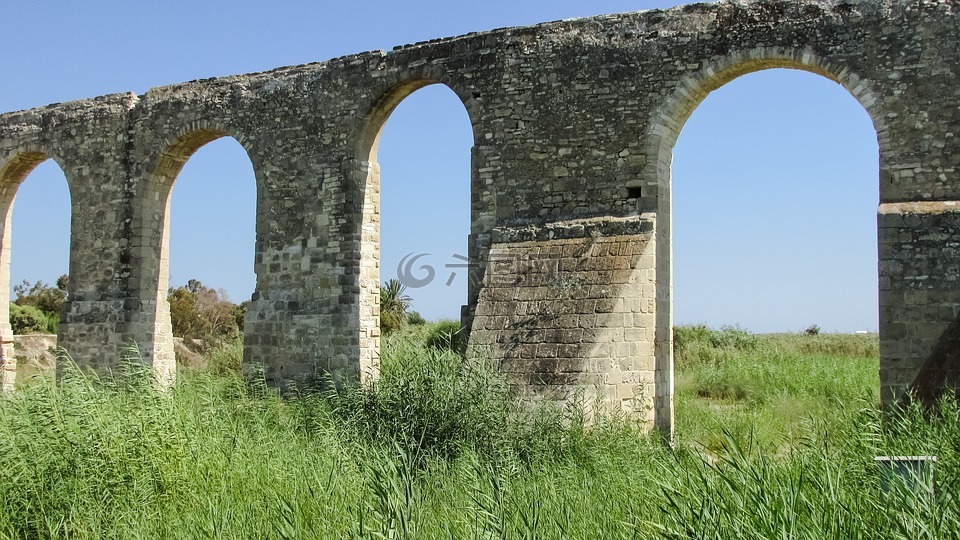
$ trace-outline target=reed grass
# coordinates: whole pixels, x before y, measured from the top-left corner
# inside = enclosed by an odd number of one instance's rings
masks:
[[[419,539],[628,538],[960,538],[960,505],[957,498],[960,409],[949,400],[933,411],[910,410],[882,422],[875,391],[876,358],[860,354],[871,349],[828,336],[808,336],[828,345],[800,346],[800,337],[743,336],[711,341],[708,334],[687,343],[698,355],[678,359],[678,441],[672,448],[630,429],[614,416],[587,426],[569,409],[523,413],[494,369],[403,336],[384,346],[382,381],[375,386],[309,393],[282,399],[231,370],[238,350],[221,352],[213,370],[182,375],[172,391],[158,391],[134,361],[126,371],[102,379],[70,368],[58,384],[37,383],[0,398],[0,538],[415,538]],[[874,455],[937,455],[935,496],[907,490],[882,491]],[[787,403],[798,409],[795,420],[776,420]]]

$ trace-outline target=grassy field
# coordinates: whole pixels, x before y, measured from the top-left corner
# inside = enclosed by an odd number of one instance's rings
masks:
[[[951,402],[925,417],[914,410],[882,424],[877,405],[876,336],[750,335],[737,330],[678,329],[677,390],[678,441],[672,449],[656,438],[638,435],[613,416],[586,427],[576,410],[544,410],[532,415],[519,413],[499,375],[481,363],[465,363],[455,352],[424,346],[426,329],[393,338],[384,344],[382,381],[374,388],[313,392],[281,400],[255,381],[243,381],[235,372],[239,347],[220,351],[208,370],[184,374],[170,393],[154,392],[147,375],[134,368],[105,381],[69,373],[59,386],[32,384],[0,400],[0,538],[716,538],[960,538],[960,505],[952,487],[958,485],[959,409]],[[900,490],[882,493],[874,455],[937,455],[937,495]]]
[[[724,432],[731,434],[741,443],[758,445],[771,452],[796,446],[808,438],[826,433],[842,437],[850,426],[850,414],[879,407],[879,352],[877,335],[824,335],[782,334],[752,335],[735,328],[712,330],[702,327],[681,327],[676,330],[675,390],[677,431],[682,442],[693,443],[713,449],[724,443]]]

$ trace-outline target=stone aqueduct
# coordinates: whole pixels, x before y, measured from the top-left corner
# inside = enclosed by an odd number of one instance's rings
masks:
[[[80,364],[104,370],[120,359],[119,349],[134,341],[161,378],[172,375],[174,360],[166,292],[169,194],[177,173],[194,151],[218,137],[231,136],[245,148],[255,169],[257,186],[256,289],[245,323],[245,362],[263,364],[268,382],[281,387],[303,383],[325,372],[344,380],[376,376],[378,368],[379,132],[396,104],[418,88],[439,82],[461,98],[473,126],[470,256],[474,262],[463,320],[469,327],[472,347],[486,351],[533,396],[560,398],[576,388],[633,412],[660,429],[673,429],[670,194],[672,148],[688,116],[708,93],[740,75],[772,67],[811,71],[843,85],[871,115],[880,148],[878,232],[882,397],[889,403],[911,388],[924,398],[957,383],[960,346],[960,48],[960,0],[760,1],[693,5],[496,30],[258,73],[197,81],[152,89],[143,95],[117,94],[0,115],[0,206],[6,224],[0,237],[0,296],[9,294],[10,216],[16,187],[39,162],[53,158],[66,174],[72,201],[70,287],[59,340]],[[0,298],[3,382],[9,388],[15,372],[6,298]]]

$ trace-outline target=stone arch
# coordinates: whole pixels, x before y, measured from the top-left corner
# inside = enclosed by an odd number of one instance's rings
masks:
[[[176,365],[167,293],[169,283],[169,221],[172,190],[176,180],[187,161],[202,147],[213,141],[226,137],[232,138],[244,149],[253,166],[258,197],[258,208],[261,190],[257,164],[245,137],[231,130],[201,122],[193,124],[166,140],[163,149],[151,163],[140,197],[138,227],[133,246],[140,259],[134,281],[140,296],[146,320],[144,343],[151,344],[148,350],[141,349],[144,359],[150,361],[161,384],[170,384],[174,381]]]
[[[401,102],[419,89],[436,84],[441,84],[457,95],[470,118],[474,141],[479,140],[478,105],[472,94],[457,81],[441,71],[427,70],[417,73],[402,71],[390,77],[386,90],[382,92],[369,108],[351,139],[355,141],[354,150],[354,159],[359,162],[375,162],[381,134],[386,123],[392,113]]]
[[[648,161],[646,179],[652,178],[659,194],[661,189],[669,189],[672,150],[686,121],[708,94],[740,76],[763,70],[781,68],[802,70],[822,76],[843,86],[866,110],[876,130],[880,151],[881,165],[884,160],[884,149],[890,145],[881,109],[880,96],[874,92],[870,83],[846,67],[830,62],[807,50],[798,50],[770,47],[738,52],[706,64],[699,70],[680,80],[674,90],[654,112],[646,137]]]
[[[655,348],[656,370],[655,424],[658,429],[672,435],[674,423],[673,394],[674,390],[673,339],[673,295],[671,170],[674,146],[687,120],[708,94],[740,76],[763,70],[780,68],[801,70],[822,76],[843,86],[867,112],[876,131],[880,158],[880,174],[878,182],[882,202],[885,155],[889,146],[888,133],[883,121],[882,102],[870,83],[848,68],[820,57],[811,51],[769,47],[737,52],[704,65],[700,70],[680,80],[674,90],[654,112],[646,135],[648,160],[641,182],[657,194],[656,259],[656,280],[657,284]]]
[[[424,73],[398,73],[386,89],[372,105],[363,119],[354,138],[354,168],[358,189],[363,195],[359,233],[360,268],[359,273],[359,374],[362,381],[374,379],[379,375],[379,348],[380,230],[380,172],[377,155],[380,138],[387,121],[392,113],[401,102],[416,91],[429,85],[442,84],[455,93],[465,108],[471,124],[474,143],[477,139],[476,103],[471,94],[463,89],[456,81],[442,73],[436,73],[428,71]],[[471,202],[471,232],[468,249],[468,253],[474,253],[474,226],[477,222],[476,206]],[[471,201],[475,200],[476,165],[471,158]],[[478,280],[477,276],[471,274],[468,278],[469,287]],[[472,291],[468,291],[467,305],[475,301]],[[469,317],[464,317],[462,309],[462,324],[469,326]],[[469,268],[471,273],[477,271],[476,266]]]
[[[13,390],[17,371],[17,363],[14,356],[13,333],[9,320],[12,223],[14,199],[20,185],[35,168],[47,160],[53,160],[61,170],[65,172],[62,159],[41,148],[30,146],[17,153],[5,163],[0,164],[0,218],[2,225],[0,229],[0,391]],[[70,199],[75,198],[69,180],[67,184]]]

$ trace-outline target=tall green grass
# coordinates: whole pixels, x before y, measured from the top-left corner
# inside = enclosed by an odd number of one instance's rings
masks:
[[[694,375],[690,394],[679,400],[680,443],[672,449],[610,417],[587,427],[573,411],[521,412],[495,370],[403,335],[384,345],[381,382],[372,386],[313,393],[281,399],[236,374],[229,350],[214,363],[216,370],[185,374],[169,392],[158,391],[137,364],[112,377],[99,379],[70,369],[59,385],[37,384],[0,398],[0,538],[773,538],[960,538],[958,503],[951,487],[958,484],[959,410],[949,401],[929,415],[913,409],[884,423],[872,397],[859,395],[855,385],[838,376],[821,382],[779,380],[817,378],[830,370],[797,360],[795,346],[764,370],[783,369],[781,377],[772,372],[764,385],[745,385],[743,401],[774,404],[780,398],[760,396],[764,388],[786,395],[835,395],[830,415],[812,415],[801,435],[769,443],[756,440],[764,428],[762,416],[730,426],[735,416],[717,416],[710,451],[693,436],[685,436],[684,399],[708,402],[731,399],[697,395],[697,388],[714,388]],[[881,454],[938,455],[936,498],[901,492],[883,494],[873,457]],[[729,343],[707,343],[699,360],[680,360],[682,377],[706,365],[733,363],[723,385],[733,384],[736,374],[749,374],[749,358],[730,351]],[[755,336],[757,343],[737,349],[748,355],[778,348],[774,338]]]
[[[734,436],[740,443],[759,444],[772,453],[794,446],[824,427],[837,436],[842,436],[841,427],[849,424],[851,415],[864,408],[875,409],[879,407],[879,377],[878,340],[876,335],[827,335],[785,334],[753,335],[737,328],[714,330],[701,326],[676,328],[676,407],[677,431],[682,441],[701,445],[711,450],[725,442],[724,431]]]

